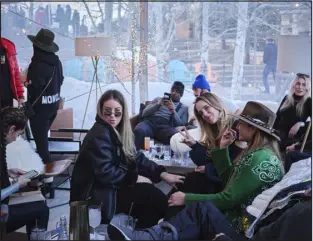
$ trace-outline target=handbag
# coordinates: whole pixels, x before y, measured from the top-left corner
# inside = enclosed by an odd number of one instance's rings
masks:
[[[32,104],[28,101],[24,102],[24,103],[21,108],[23,108],[25,114],[29,119],[33,117],[36,114],[33,107],[34,107],[34,106],[41,97],[46,90],[47,88],[50,84],[54,76],[55,71],[55,67],[54,67],[52,76],[49,81],[47,85],[45,87],[41,93],[37,98]]]

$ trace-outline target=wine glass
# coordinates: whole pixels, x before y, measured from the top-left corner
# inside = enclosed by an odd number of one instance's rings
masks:
[[[100,225],[101,221],[101,210],[100,206],[94,205],[90,206],[89,205],[88,211],[89,209],[89,224],[93,229],[93,236],[95,239],[95,228],[96,228]]]

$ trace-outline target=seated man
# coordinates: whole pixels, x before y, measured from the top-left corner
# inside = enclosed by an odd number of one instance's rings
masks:
[[[184,84],[176,80],[171,87],[170,99],[164,98],[155,98],[150,105],[147,106],[143,111],[142,115],[143,121],[136,126],[134,130],[135,139],[135,143],[137,150],[144,149],[144,138],[149,137],[154,138],[164,144],[169,144],[171,137],[178,131],[174,128],[180,126],[186,126],[188,119],[188,107],[184,105],[180,102],[182,96],[184,92]]]
[[[40,201],[38,202],[34,202],[18,204],[9,206],[9,215],[6,223],[6,227],[7,233],[12,232],[26,225],[26,230],[29,238],[30,237],[31,229],[37,226],[39,228],[47,229],[49,217],[49,209],[45,203],[45,202]],[[26,125],[27,119],[23,111],[19,109],[11,107],[8,107],[1,110],[0,113],[2,117],[4,129],[5,139],[5,146],[16,140],[17,136],[21,135],[24,130]],[[1,170],[1,204],[9,204],[9,195],[16,191],[29,181],[24,179],[19,178],[17,184],[11,186],[10,182],[9,177],[18,177],[25,172],[17,169],[8,169],[7,166],[6,159],[2,159],[0,164]]]

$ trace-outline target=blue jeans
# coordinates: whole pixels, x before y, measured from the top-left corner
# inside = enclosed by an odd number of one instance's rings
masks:
[[[268,76],[271,72],[273,75],[274,81],[276,77],[276,75],[275,77],[276,73],[276,66],[266,65],[268,64],[266,64],[263,71],[263,81],[265,89],[265,90],[268,94],[270,91],[268,83]]]
[[[223,233],[227,236],[234,240],[238,239],[239,235],[235,231],[224,215],[219,211],[211,201],[204,202],[198,202],[187,206],[174,217],[167,221],[170,223],[176,228],[178,235],[178,240],[210,240],[214,239],[216,234]]]
[[[144,138],[147,137],[153,138],[162,143],[166,145],[170,145],[170,139],[173,135],[177,133],[177,131],[169,121],[164,118],[160,117],[155,117],[148,119],[144,120],[137,125],[134,130],[135,142],[136,149],[139,150],[144,148]]]

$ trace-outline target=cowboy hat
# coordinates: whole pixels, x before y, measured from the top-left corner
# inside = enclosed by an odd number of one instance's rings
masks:
[[[54,53],[58,51],[59,49],[58,45],[55,42],[54,44],[54,40],[55,36],[53,32],[47,29],[41,29],[37,34],[36,36],[32,35],[27,35],[28,39],[37,47],[47,52],[52,52]]]
[[[276,119],[276,114],[273,112],[268,108],[262,104],[257,102],[252,101],[248,101],[250,102],[247,102],[241,114],[239,115],[235,115],[229,114],[236,117],[248,124],[253,126],[270,135],[280,141],[280,138],[273,127],[274,124]]]

